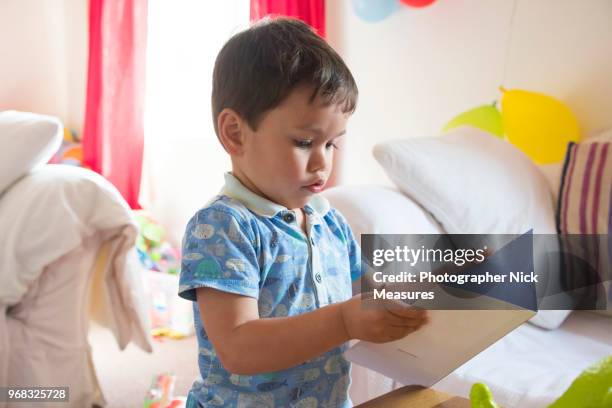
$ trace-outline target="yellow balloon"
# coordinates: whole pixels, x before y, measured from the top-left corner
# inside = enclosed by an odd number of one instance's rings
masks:
[[[521,90],[507,90],[500,88],[503,94],[501,101],[502,118],[504,129],[509,141],[526,153],[531,159],[540,164],[559,162],[564,159],[568,142],[578,142],[581,138],[578,123],[575,116],[567,106],[554,98],[543,94]]]

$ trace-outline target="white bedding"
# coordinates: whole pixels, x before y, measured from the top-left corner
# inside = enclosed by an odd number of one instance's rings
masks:
[[[504,407],[537,408],[546,407],[564,392],[583,369],[607,356],[612,354],[612,319],[592,313],[579,311],[570,315],[560,328],[552,331],[542,329],[530,324],[524,324],[472,359],[433,387],[436,389],[463,396],[468,396],[471,385],[476,382],[485,382],[490,388],[497,403]]]
[[[110,241],[112,249],[105,272],[105,276],[93,290],[105,301],[106,310],[101,313],[103,323],[113,330],[122,349],[131,341],[146,351],[152,351],[148,330],[148,317],[142,294],[141,277],[130,250],[135,242],[137,228],[128,207],[116,189],[102,177],[88,170],[64,165],[46,165],[34,170],[0,195],[0,306],[7,307],[18,303],[46,267],[77,248],[87,239],[97,234],[105,241]]]

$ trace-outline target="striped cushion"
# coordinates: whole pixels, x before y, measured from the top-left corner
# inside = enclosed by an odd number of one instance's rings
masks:
[[[564,252],[576,254],[581,252],[584,259],[598,271],[604,282],[604,292],[597,295],[593,293],[587,296],[591,299],[601,299],[598,308],[608,309],[597,312],[612,315],[612,286],[609,281],[610,267],[612,259],[612,136],[579,144],[570,143],[566,156],[558,200],[557,227],[560,234],[579,234],[583,238],[563,240]],[[585,277],[586,271],[581,264],[574,263],[566,256],[563,260],[568,274],[568,283],[573,287],[581,287],[581,282],[594,280]],[[592,234],[599,234],[600,238],[588,238]],[[602,237],[608,235],[607,239]]]
[[[605,140],[578,144],[570,143],[565,161],[560,192],[557,219],[557,226],[560,233],[565,234],[609,234],[612,229],[612,140]]]

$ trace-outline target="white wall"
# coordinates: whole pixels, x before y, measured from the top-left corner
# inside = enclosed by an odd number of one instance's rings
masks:
[[[69,127],[81,132],[84,112],[88,35],[87,0],[0,0],[0,110],[11,109],[30,111],[58,116]]]
[[[343,56],[356,77],[361,92],[358,108],[349,124],[342,181],[349,184],[390,183],[370,154],[376,142],[401,137],[434,136],[446,121],[461,111],[499,98],[498,85],[544,92],[565,101],[577,115],[585,134],[612,126],[612,0],[438,0],[428,8],[416,9],[402,6],[398,12],[378,23],[365,23],[354,14],[350,0],[327,0],[328,40]],[[57,115],[71,127],[82,131],[87,63],[87,0],[0,0],[0,109],[19,109]],[[180,208],[160,206],[174,238],[180,237],[186,216],[193,212],[197,196],[186,199],[183,188],[176,185],[176,194],[168,194],[174,202],[179,196]],[[163,160],[176,163],[188,152],[220,151],[213,136],[188,142],[166,151]],[[210,180],[199,170],[186,173],[192,181],[199,177],[207,184],[199,196],[207,196],[218,189],[221,178]]]
[[[378,142],[395,138],[428,136],[435,135],[447,120],[467,109],[499,99],[498,87],[503,84],[507,89],[518,88],[542,92],[556,97],[567,103],[577,116],[584,135],[612,126],[612,0],[438,0],[427,8],[419,9],[402,6],[399,11],[380,22],[368,23],[359,19],[353,11],[351,0],[327,1],[328,37],[330,42],[344,58],[356,78],[360,91],[359,106],[350,122],[342,176],[343,182],[351,184],[372,183],[389,183],[371,155],[371,148]]]

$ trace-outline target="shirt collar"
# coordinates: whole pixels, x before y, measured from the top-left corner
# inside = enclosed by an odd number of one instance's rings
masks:
[[[237,200],[244,204],[250,210],[260,215],[271,218],[280,212],[289,210],[285,207],[273,202],[254,193],[244,186],[239,179],[229,172],[225,173],[225,184],[220,193]],[[321,218],[329,211],[330,207],[329,201],[319,194],[317,194],[305,205],[304,209],[306,213],[311,214],[314,210]]]

